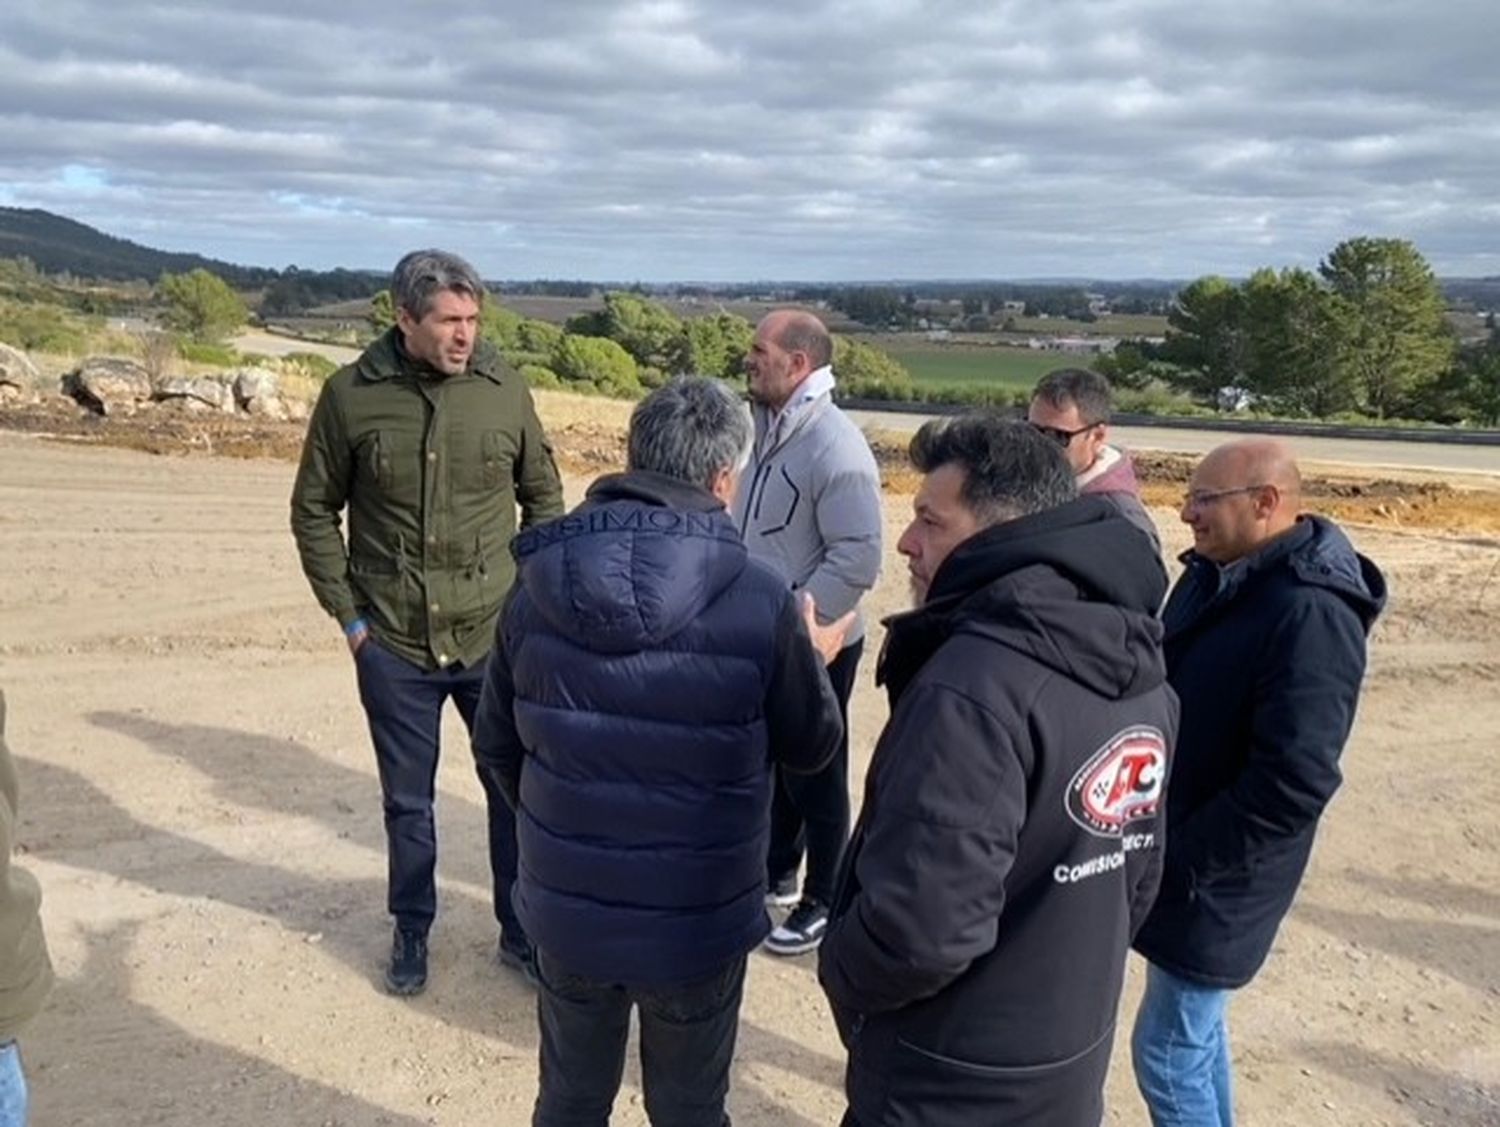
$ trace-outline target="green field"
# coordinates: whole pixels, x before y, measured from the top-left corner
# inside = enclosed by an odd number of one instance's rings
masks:
[[[980,345],[934,342],[920,338],[891,335],[871,340],[903,364],[917,382],[931,385],[994,384],[1029,390],[1045,372],[1064,367],[1087,367],[1094,361],[1092,356],[1043,351],[995,345]]]

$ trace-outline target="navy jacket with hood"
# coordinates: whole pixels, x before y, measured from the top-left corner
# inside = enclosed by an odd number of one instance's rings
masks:
[[[764,906],[772,754],[791,771],[815,772],[831,757],[843,732],[837,702],[787,585],[768,568],[751,560],[724,507],[706,491],[657,474],[633,473],[602,478],[573,513],[516,537],[517,582],[502,615],[475,726],[475,757],[517,810],[519,865],[514,904],[532,942],[568,971],[602,981],[644,985],[685,982],[714,973],[758,944],[769,928]]]
[[[1169,679],[1182,701],[1183,717],[1167,806],[1168,832],[1163,884],[1156,904],[1135,944],[1148,960],[1174,974],[1206,986],[1232,988],[1248,983],[1262,964],[1307,866],[1319,817],[1341,781],[1339,759],[1352,725],[1366,662],[1366,636],[1385,602],[1386,584],[1376,565],[1356,552],[1339,527],[1324,518],[1309,516],[1258,552],[1223,567],[1190,551],[1164,612]]]
[[[849,847],[818,969],[850,1056],[845,1088],[863,1127],[1097,1126],[1126,954],[1154,892],[1159,868],[1161,801],[1176,723],[1176,701],[1166,684],[1158,611],[1167,582],[1149,539],[1104,498],[1084,497],[1056,509],[991,527],[960,545],[942,564],[922,607],[892,619],[878,675],[888,687],[893,712],[868,769],[863,811]]]

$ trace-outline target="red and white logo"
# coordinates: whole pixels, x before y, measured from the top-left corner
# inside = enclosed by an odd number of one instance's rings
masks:
[[[1161,732],[1150,726],[1128,728],[1114,736],[1088,760],[1071,781],[1065,799],[1068,814],[1078,825],[1097,836],[1119,838],[1128,823],[1156,814],[1166,777],[1168,760],[1165,741]]]

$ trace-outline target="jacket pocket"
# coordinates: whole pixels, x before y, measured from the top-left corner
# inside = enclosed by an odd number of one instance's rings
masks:
[[[408,605],[406,589],[405,549],[403,538],[398,537],[394,556],[381,558],[359,555],[351,556],[349,566],[351,581],[355,589],[360,610],[371,615],[375,621],[404,633]]]
[[[502,429],[492,429],[482,432],[479,468],[479,485],[486,490],[497,488],[511,478],[515,452],[512,438]]]

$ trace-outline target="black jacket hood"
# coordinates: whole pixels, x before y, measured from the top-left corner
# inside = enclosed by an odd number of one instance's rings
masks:
[[[981,635],[1028,656],[1108,699],[1122,699],[1153,690],[1166,679],[1157,612],[1167,589],[1165,575],[1149,539],[1104,498],[1087,495],[1065,505],[987,528],[957,547],[937,571],[926,602],[914,611],[887,619],[889,632],[876,681],[888,685],[893,701],[924,662],[949,637],[961,631]]]

